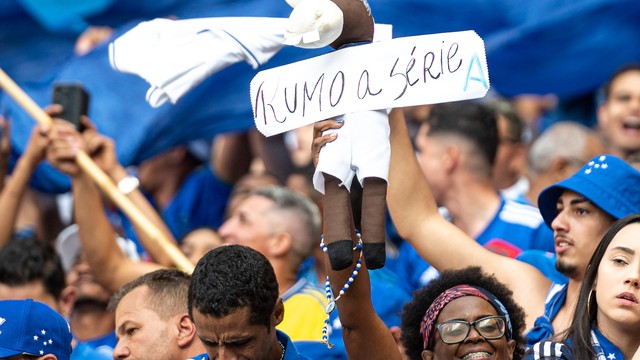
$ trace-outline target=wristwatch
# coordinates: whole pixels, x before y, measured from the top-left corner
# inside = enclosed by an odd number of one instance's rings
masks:
[[[117,183],[117,187],[119,191],[125,195],[129,194],[138,188],[140,184],[138,178],[134,176],[130,175],[128,175],[122,179]]]

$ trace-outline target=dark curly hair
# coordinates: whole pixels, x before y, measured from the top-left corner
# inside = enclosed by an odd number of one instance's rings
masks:
[[[505,307],[511,319],[513,330],[513,338],[517,343],[514,353],[513,360],[521,360],[525,350],[524,346],[523,335],[525,328],[525,311],[512,299],[512,291],[493,276],[483,272],[480,267],[468,267],[463,269],[444,271],[436,278],[420,289],[415,291],[411,300],[402,308],[401,321],[402,335],[401,339],[406,349],[406,353],[409,359],[421,360],[421,354],[423,350],[423,339],[420,333],[420,325],[425,312],[436,298],[442,293],[453,286],[465,284],[482,287],[498,298]]]
[[[264,255],[248,247],[239,245],[228,245],[219,247],[210,251],[201,258],[194,270],[188,291],[188,313],[193,320],[193,310],[196,310],[202,314],[218,318],[226,316],[245,307],[250,309],[250,322],[255,325],[265,325],[270,331],[270,318],[279,296],[278,285],[273,268]]]

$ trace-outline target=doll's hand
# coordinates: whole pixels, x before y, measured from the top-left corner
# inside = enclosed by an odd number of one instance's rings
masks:
[[[343,126],[343,122],[333,118],[317,122],[314,125],[313,131],[312,154],[312,159],[314,167],[317,167],[319,156],[320,150],[326,143],[334,141],[337,137],[338,133],[334,133],[323,135],[323,132],[330,129],[338,129]]]

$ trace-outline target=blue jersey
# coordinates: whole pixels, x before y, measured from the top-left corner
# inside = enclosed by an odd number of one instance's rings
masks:
[[[113,357],[113,352],[117,343],[118,342],[114,331],[106,335],[99,338],[81,342],[79,341],[73,350],[70,359],[73,360],[111,360]]]
[[[529,205],[503,199],[495,216],[483,231],[476,238],[477,242],[492,251],[508,257],[517,258],[524,250],[535,249],[542,250],[546,252],[554,252],[553,232],[546,226],[538,209]],[[405,242],[399,246],[399,259],[396,269],[399,277],[405,281],[414,290],[420,288],[438,275],[437,270],[429,265],[415,250],[411,245]]]
[[[476,241],[484,246],[497,253],[514,258],[524,250],[533,249],[554,252],[555,249],[552,230],[546,225],[539,211],[536,207],[510,200],[503,199],[496,215],[480,235],[476,237]]]

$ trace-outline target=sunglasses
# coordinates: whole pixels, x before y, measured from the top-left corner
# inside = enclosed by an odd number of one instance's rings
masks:
[[[491,340],[501,338],[505,332],[505,318],[501,316],[488,316],[472,322],[469,322],[461,320],[454,320],[436,324],[436,326],[440,334],[440,337],[445,344],[454,344],[462,342],[467,338],[473,326],[479,334],[486,339]]]

